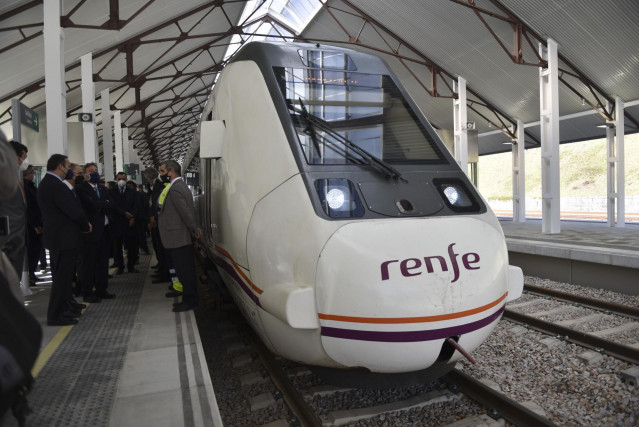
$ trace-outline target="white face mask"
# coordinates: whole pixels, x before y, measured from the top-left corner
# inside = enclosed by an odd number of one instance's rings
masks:
[[[126,181],[122,180],[119,180],[118,183],[118,185],[121,189],[125,187],[126,185]]]
[[[26,171],[29,165],[29,163],[28,159],[25,158],[22,162],[19,169],[21,172]]]

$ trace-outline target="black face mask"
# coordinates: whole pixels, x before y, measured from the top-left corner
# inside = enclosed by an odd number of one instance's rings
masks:
[[[75,184],[78,185],[84,182],[84,176],[82,175],[78,175],[80,176],[75,177]]]
[[[170,183],[170,178],[167,173],[166,175],[160,175],[160,178],[163,183]]]

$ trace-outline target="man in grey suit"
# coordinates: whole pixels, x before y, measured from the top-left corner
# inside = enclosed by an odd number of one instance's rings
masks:
[[[196,223],[196,219],[192,193],[181,177],[181,166],[176,161],[170,160],[162,164],[159,169],[163,180],[169,179],[170,185],[168,191],[160,209],[158,217],[158,225],[162,244],[170,254],[174,268],[183,286],[183,293],[182,302],[174,304],[173,312],[178,312],[190,310],[197,307],[198,301],[192,238],[199,239],[202,234]]]

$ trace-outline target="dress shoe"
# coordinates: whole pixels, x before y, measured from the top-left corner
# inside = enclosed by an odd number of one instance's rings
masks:
[[[83,298],[83,301],[87,303],[100,303],[102,299],[95,295],[90,295]]]
[[[128,272],[131,273],[139,273],[140,271],[135,268],[131,268],[133,269],[128,269]]]
[[[165,296],[168,298],[178,297],[182,295],[184,293],[182,292],[181,292],[173,290],[166,293]]]
[[[170,278],[159,278],[157,279],[152,280],[152,281],[153,284],[162,283],[170,282]]]
[[[66,317],[62,317],[60,318],[47,320],[47,325],[50,326],[63,326],[74,325],[78,323],[78,320],[76,319]]]
[[[174,312],[182,312],[192,310],[196,308],[198,304],[191,304],[182,302],[174,306],[172,310]]]
[[[96,293],[96,295],[98,298],[105,299],[113,299],[117,296],[114,294],[113,294],[106,292],[102,292],[100,293]]]
[[[117,264],[113,263],[114,264],[111,264],[109,268],[113,268],[117,267]]]
[[[116,275],[120,275],[124,273],[124,268],[118,268],[116,272],[115,273]]]
[[[82,316],[81,310],[69,309],[63,311],[61,317],[64,318],[78,318]]]
[[[87,305],[85,304],[74,302],[73,301],[72,306],[73,306],[81,310],[87,308]]]
[[[159,269],[160,267],[159,263],[153,266],[150,267],[153,269]]]

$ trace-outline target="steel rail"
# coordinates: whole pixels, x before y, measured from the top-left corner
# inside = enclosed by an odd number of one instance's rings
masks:
[[[549,322],[511,310],[505,308],[503,318],[520,324],[529,326],[541,332],[561,338],[581,346],[595,350],[602,351],[611,356],[621,360],[635,364],[639,364],[639,348],[635,348],[624,344],[616,343],[594,335]]]
[[[282,393],[283,397],[291,410],[299,420],[302,426],[321,427],[322,423],[310,406],[308,405],[292,383],[284,371],[279,365],[272,354],[249,327],[245,326],[243,331],[246,337],[250,340],[253,347],[258,354],[262,362],[270,373],[270,377],[274,384]]]
[[[458,385],[460,390],[470,398],[496,412],[489,416],[498,415],[504,418],[508,421],[518,426],[556,426],[550,420],[532,411],[504,394],[493,389],[476,379],[456,369],[454,369],[442,378],[448,383]]]
[[[610,314],[614,314],[639,320],[639,307],[634,307],[613,303],[602,301],[573,294],[553,290],[528,284],[524,284],[524,290],[531,294],[542,296],[549,296],[556,299],[568,302],[575,302],[585,307],[606,312]]]

